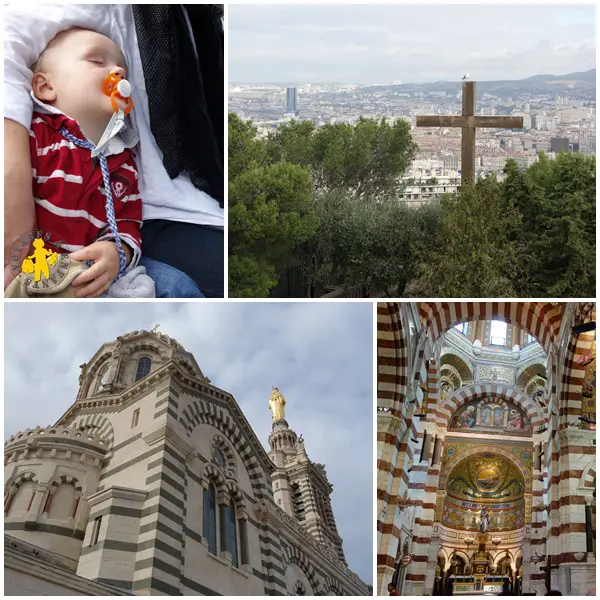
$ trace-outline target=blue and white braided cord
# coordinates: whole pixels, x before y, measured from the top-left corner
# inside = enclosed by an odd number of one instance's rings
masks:
[[[110,174],[106,157],[103,152],[99,152],[99,157],[106,195],[106,203],[105,207],[108,226],[113,236],[119,254],[120,268],[118,279],[125,273],[126,267],[126,256],[119,235],[114,209],[114,205],[110,180]],[[97,149],[94,144],[87,140],[81,140],[73,136],[66,128],[62,127],[59,132],[71,142],[81,147],[91,150]]]

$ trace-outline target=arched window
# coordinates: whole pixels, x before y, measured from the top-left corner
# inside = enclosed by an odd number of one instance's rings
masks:
[[[209,552],[216,555],[217,554],[216,533],[216,490],[213,483],[209,483],[209,488],[204,490],[203,499],[203,536],[208,542],[208,546]]]
[[[135,380],[136,382],[147,376],[150,372],[151,368],[151,362],[152,364],[151,358],[147,357],[141,357],[138,362]]]
[[[455,325],[454,328],[457,330],[461,333],[465,335],[467,334],[469,322],[464,322]]]
[[[226,551],[230,553],[232,558],[232,565],[238,567],[237,531],[236,524],[236,514],[234,502],[232,499],[229,505],[225,509],[225,544],[224,544]]]
[[[217,464],[221,469],[225,469],[227,465],[227,461],[222,451],[219,447],[215,446],[213,454],[214,454],[215,461]]]
[[[97,376],[94,388],[94,392],[92,393],[96,394],[99,393],[102,381],[109,368],[110,364],[108,363],[102,367]]]
[[[507,323],[505,322],[491,320],[490,339],[490,345],[496,345],[503,346],[506,344],[507,334]]]

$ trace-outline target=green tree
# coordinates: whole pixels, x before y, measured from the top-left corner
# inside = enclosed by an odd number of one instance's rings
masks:
[[[294,248],[314,234],[315,225],[313,194],[308,171],[300,166],[284,163],[261,166],[255,166],[243,172],[229,184],[229,248],[231,269],[229,275],[231,296],[260,297],[267,295],[269,290],[277,284],[276,270],[292,263],[295,255]]]
[[[411,137],[409,124],[400,119],[391,125],[384,119],[360,118],[355,125],[341,123],[329,124],[317,129],[312,123],[293,121],[280,127],[268,137],[270,160],[282,160],[311,167],[314,187],[317,193],[335,190],[343,190],[348,194],[361,198],[393,197],[402,189],[401,177],[414,158],[417,148]]]
[[[539,161],[530,167],[525,174],[525,182],[531,205],[529,209],[524,211],[524,233],[527,239],[527,251],[534,259],[534,270],[529,288],[532,295],[544,295],[562,297],[595,297],[596,249],[595,245],[596,231],[596,157],[569,152],[559,154],[554,161],[542,155]]]
[[[463,186],[459,194],[445,197],[441,200],[443,215],[440,247],[429,255],[417,287],[427,295],[445,297],[490,297],[513,296],[511,281],[501,272],[501,254],[498,236],[501,227],[497,210],[500,203],[500,189],[495,180],[489,179],[474,185]]]
[[[234,113],[229,113],[228,138],[228,174],[230,182],[244,172],[255,166],[260,166],[266,164],[267,160],[267,147],[265,141],[258,137],[256,127],[249,121],[243,121]]]

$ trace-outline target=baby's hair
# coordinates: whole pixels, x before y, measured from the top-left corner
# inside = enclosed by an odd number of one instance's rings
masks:
[[[38,59],[31,67],[33,74],[36,74],[44,71],[45,70],[44,66],[46,54],[49,50],[56,46],[64,36],[64,34],[72,31],[79,30],[83,31],[86,29],[79,27],[73,27],[73,28],[59,32],[48,44],[38,58]]]

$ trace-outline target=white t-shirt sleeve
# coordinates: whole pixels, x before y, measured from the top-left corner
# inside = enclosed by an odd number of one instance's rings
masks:
[[[4,117],[13,120],[30,129],[33,107],[30,96],[32,73],[30,68],[37,60],[50,41],[61,31],[75,27],[80,27],[94,30],[105,35],[110,35],[111,15],[110,5],[44,4],[35,3],[31,5],[10,4],[4,8],[3,32],[4,36]]]

